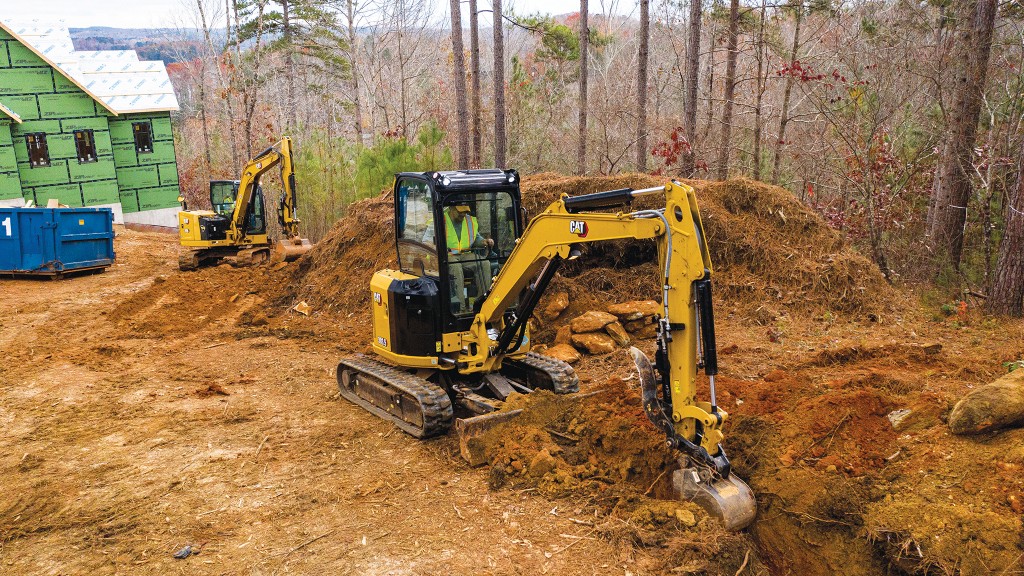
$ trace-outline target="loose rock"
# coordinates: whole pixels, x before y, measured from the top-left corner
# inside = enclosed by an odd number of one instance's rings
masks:
[[[634,333],[642,330],[653,322],[653,317],[644,317],[638,320],[624,321],[622,323],[627,332]]]
[[[969,393],[956,404],[951,413],[948,420],[951,431],[957,434],[976,434],[999,429],[1024,425],[1024,369],[1018,369]]]
[[[545,350],[544,355],[572,364],[578,362],[582,357],[579,351],[567,343],[561,343]]]
[[[595,333],[573,334],[572,339],[573,346],[584,350],[590,354],[604,354],[612,352],[616,350],[616,345],[614,340],[608,335],[604,333]]]
[[[529,465],[528,469],[531,476],[540,477],[556,468],[557,463],[553,457],[547,449],[543,449],[534,456]]]
[[[630,345],[631,340],[628,334],[622,325],[618,322],[613,322],[605,326],[605,331],[611,336],[618,346],[623,347]]]
[[[544,319],[549,321],[557,318],[569,305],[569,298],[567,292],[559,292],[554,294],[553,294],[548,304],[544,310],[542,315]]]
[[[566,325],[559,328],[556,333],[554,340],[554,344],[566,344],[570,343],[571,339],[572,331],[569,325]]]
[[[659,313],[661,305],[651,299],[644,301],[630,301],[612,305],[608,307],[608,312],[616,316],[623,321],[628,321],[639,320],[646,316],[652,316]]]
[[[602,329],[607,325],[617,320],[616,316],[605,312],[597,311],[589,311],[572,320],[571,327],[573,333],[578,334],[596,332]]]

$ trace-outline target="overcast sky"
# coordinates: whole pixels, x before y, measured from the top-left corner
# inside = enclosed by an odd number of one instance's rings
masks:
[[[95,26],[106,26],[126,28],[153,28],[181,26],[187,19],[181,15],[194,5],[193,0],[1,0],[0,19],[7,18],[20,20],[33,19],[50,22],[61,19],[68,27],[75,28]],[[505,0],[505,4],[521,14],[540,12],[558,14],[579,11],[579,0]],[[604,0],[604,6],[617,13],[628,14],[635,9],[636,0]],[[433,0],[436,7],[437,18],[447,20],[447,2],[443,0]],[[597,13],[605,11],[600,1],[591,0],[590,12]],[[492,4],[487,0],[480,0],[481,9]]]

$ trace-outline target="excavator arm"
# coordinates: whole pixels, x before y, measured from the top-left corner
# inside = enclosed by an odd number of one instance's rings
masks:
[[[497,372],[504,358],[525,354],[526,322],[561,262],[579,257],[581,244],[624,239],[654,239],[658,246],[663,313],[659,320],[656,355],[653,364],[638,348],[630,350],[639,371],[645,411],[651,422],[666,435],[668,445],[682,453],[681,468],[672,475],[678,494],[699,503],[733,529],[743,528],[754,518],[754,498],[747,485],[733,475],[722,444],[722,428],[729,415],[716,404],[714,379],[717,371],[711,297],[712,266],[693,188],[673,181],[663,187],[640,190],[620,190],[559,199],[531,221],[482,302],[469,330],[462,335],[463,346],[456,362],[460,373]],[[629,212],[594,212],[629,205],[634,198],[650,195],[664,195],[664,208]],[[697,368],[704,368],[710,384],[706,401],[698,399]]]
[[[241,173],[233,211],[230,220],[230,230],[235,240],[240,240],[245,237],[252,197],[258,187],[261,176],[282,162],[282,179],[287,195],[290,188],[290,183],[294,184],[294,172],[290,173],[291,178],[287,178],[286,169],[291,171],[291,140],[286,136],[282,140],[261,152],[248,161]]]

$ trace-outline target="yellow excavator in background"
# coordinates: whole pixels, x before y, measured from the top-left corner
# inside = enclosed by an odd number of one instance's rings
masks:
[[[396,239],[400,270],[380,270],[371,279],[374,357],[356,354],[342,359],[337,369],[340,395],[419,438],[444,434],[453,424],[463,440],[475,436],[511,413],[499,410],[509,394],[541,388],[561,393],[578,392],[578,378],[569,364],[532,352],[528,320],[561,263],[581,256],[580,244],[623,239],[653,239],[659,247],[663,313],[658,321],[657,352],[653,363],[636,347],[630,350],[640,375],[645,413],[679,454],[680,468],[671,475],[678,497],[697,502],[731,529],[741,529],[753,521],[756,508],[753,493],[733,472],[721,443],[727,414],[714,400],[717,363],[711,295],[712,268],[693,188],[676,182],[644,190],[626,189],[560,198],[523,228],[518,176],[514,170],[473,170],[454,172],[397,174],[394,190]],[[621,211],[635,198],[654,195],[664,196],[664,207],[656,210]],[[703,368],[709,379],[708,401],[698,400],[697,369]]]
[[[210,199],[213,210],[188,210],[187,205],[181,197],[182,209],[178,214],[180,243],[184,249],[179,256],[179,268],[184,271],[193,270],[204,264],[227,261],[237,266],[255,265],[272,259],[283,261],[294,260],[310,250],[313,244],[299,236],[299,220],[296,215],[297,203],[291,139],[285,136],[281,141],[268,148],[247,162],[239,180],[218,180],[210,182]],[[268,237],[264,195],[259,183],[260,177],[279,163],[283,190],[277,210],[278,220],[282,230],[282,239],[275,242]]]

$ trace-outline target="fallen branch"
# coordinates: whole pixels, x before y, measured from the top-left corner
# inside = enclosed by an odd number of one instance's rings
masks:
[[[286,552],[277,554],[286,557],[292,553],[308,545],[313,543],[334,533],[337,529],[333,529],[328,532],[316,537],[306,541],[291,549]]]
[[[265,444],[269,439],[269,436],[266,436],[259,445],[256,452],[254,456],[254,461],[257,459],[262,449]]]

